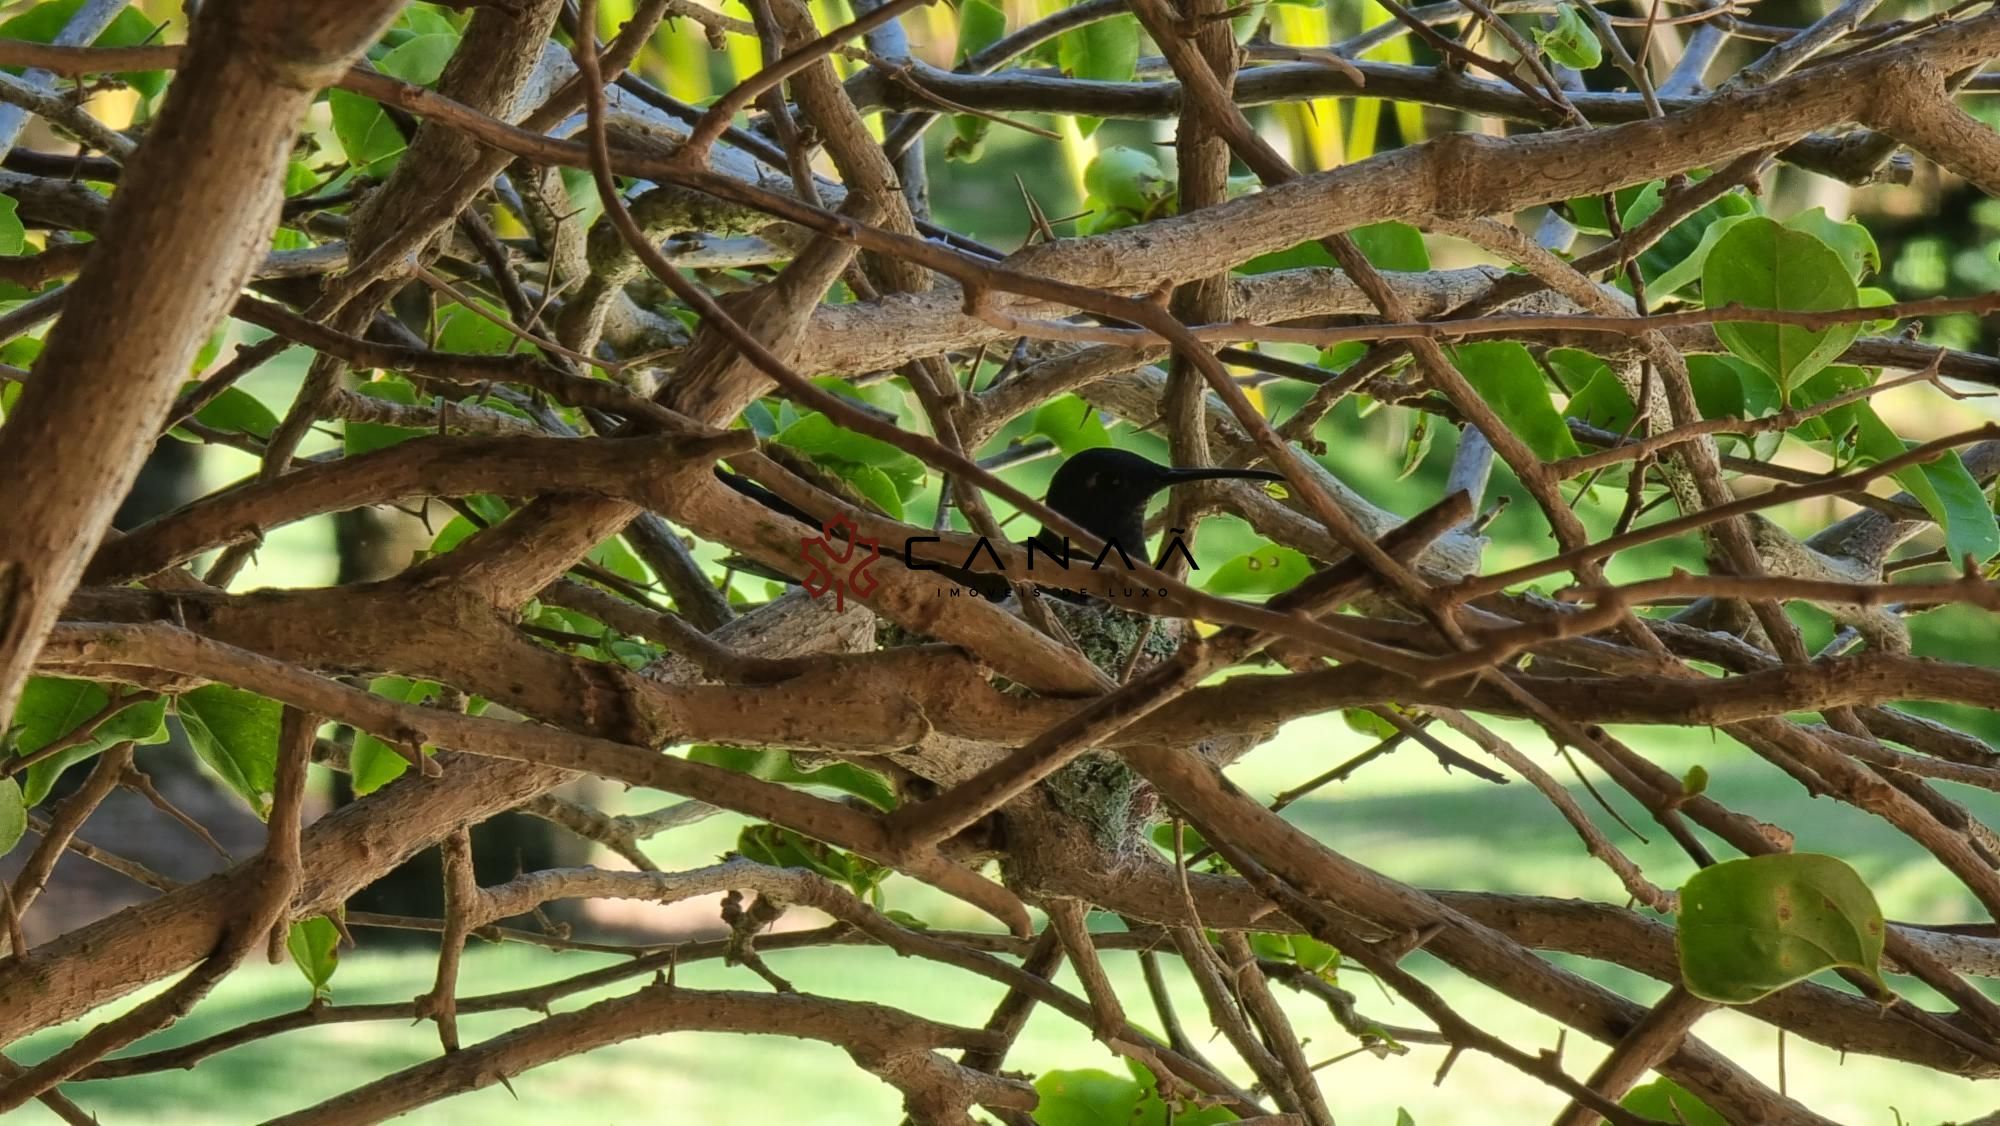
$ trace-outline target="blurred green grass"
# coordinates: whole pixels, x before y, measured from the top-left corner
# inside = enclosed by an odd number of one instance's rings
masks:
[[[409,1116],[422,1123],[539,1124],[554,1114],[581,1124],[692,1121],[886,1122],[898,1116],[897,1095],[828,1046],[789,1039],[676,1033],[629,1043],[516,1076],[513,1095],[498,1087],[459,1096]],[[1294,822],[1361,862],[1417,885],[1623,900],[1621,888],[1544,801],[1520,781],[1500,787],[1441,770],[1424,751],[1408,746],[1287,811]],[[296,1109],[438,1054],[433,1028],[396,1021],[324,1027],[290,1033],[212,1057],[191,1071],[70,1085],[65,1092],[109,1123],[251,1122]],[[1734,743],[1698,733],[1620,732],[1670,771],[1700,763],[1712,774],[1710,793],[1733,807],[1797,831],[1801,848],[1838,854],[1862,871],[1892,918],[1936,922],[1976,917],[1976,905],[1918,849],[1874,818],[1804,793]],[[1322,1073],[1330,1103],[1341,1122],[1389,1124],[1401,1105],[1423,1126],[1547,1121],[1560,1107],[1549,1091],[1484,1057],[1467,1055],[1434,1087],[1441,1050],[1419,1047],[1403,1058],[1348,1058]],[[1789,1091],[1841,1123],[1939,1122],[1991,1110],[1992,1088],[1879,1059],[1840,1055],[1791,1035],[1784,1046]],[[806,992],[895,1004],[931,1018],[978,1026],[1002,993],[986,980],[875,948],[771,952],[771,965]],[[180,1024],[143,1042],[141,1050],[176,1044],[307,1003],[307,985],[292,967],[258,965],[237,974]],[[1296,722],[1235,770],[1246,790],[1263,797],[1325,769],[1369,742],[1332,718]],[[407,1000],[428,989],[434,965],[425,951],[372,944],[366,931],[333,980],[336,1002]],[[475,947],[463,968],[462,996],[569,977],[618,958],[513,947]],[[1557,1024],[1417,956],[1408,963],[1478,1023],[1531,1050],[1556,1045]],[[1038,1011],[1008,1063],[1025,1071],[1118,1065],[1080,1026]],[[1703,1019],[1697,1033],[1768,1083],[1777,1083],[1779,1048],[1775,1029],[1725,1011]],[[661,837],[653,854],[666,868],[705,865],[728,847],[740,822],[721,816]],[[1645,845],[1615,827],[1573,781],[1570,789],[1656,883],[1678,885],[1691,864],[1657,831]],[[1315,1061],[1342,1054],[1354,1044],[1317,1005],[1288,992],[1282,997]],[[888,902],[949,927],[982,925],[972,910],[900,878],[887,886]],[[754,974],[711,962],[681,966],[678,980],[691,987],[763,990]],[[1106,961],[1136,1020],[1156,1026],[1133,955],[1113,952]],[[1562,964],[1643,1001],[1659,996],[1664,986],[1625,971],[1563,957]],[[1342,977],[1369,1016],[1390,1023],[1424,1023],[1361,975]],[[69,1026],[41,1033],[9,1052],[19,1063],[40,1060],[129,1001]],[[1197,1041],[1208,1035],[1198,996],[1168,960],[1176,1005]],[[463,1038],[468,1045],[533,1018],[528,1013],[463,1017]],[[1559,778],[1571,777],[1545,741],[1515,724],[1500,728]],[[1572,1036],[1564,1054],[1571,1074],[1586,1075],[1602,1049]],[[2000,795],[1954,791],[1978,815],[2000,819]],[[1649,828],[1632,802],[1610,799],[1643,832]],[[23,1123],[56,1121],[38,1105],[18,1114]],[[638,809],[658,795],[628,793],[617,806]],[[558,1010],[574,1009],[614,990],[564,999]]]

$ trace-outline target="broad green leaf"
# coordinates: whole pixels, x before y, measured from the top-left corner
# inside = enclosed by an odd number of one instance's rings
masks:
[[[1404,1108],[1399,1106],[1397,1110],[1397,1114],[1395,1126],[1417,1126],[1414,1117]]]
[[[1595,355],[1576,349],[1551,349],[1544,358],[1560,376],[1563,384],[1576,389],[1565,407],[1565,415],[1588,423],[1601,429],[1623,434],[1634,423],[1636,406],[1615,372]]]
[[[482,526],[461,516],[454,516],[437,534],[430,549],[433,554],[441,554],[449,551],[480,530]],[[484,519],[486,528],[499,523],[510,514],[505,502],[495,497],[480,495],[466,498],[465,503]]]
[[[858,856],[776,825],[763,824],[744,827],[739,834],[735,851],[753,861],[777,867],[805,869],[848,885],[857,895],[879,900],[879,886],[890,870]]]
[[[1236,557],[1218,567],[1202,586],[1207,593],[1226,596],[1266,596],[1288,590],[1313,573],[1311,560],[1298,551],[1281,545],[1266,543],[1259,547]]]
[[[1721,355],[1691,354],[1686,357],[1693,392],[1702,417],[1709,419],[1759,417],[1778,406],[1777,387],[1769,376],[1733,357]]]
[[[1138,1106],[1145,1092],[1135,1080],[1096,1069],[1050,1071],[1040,1076],[1034,1084],[1039,1100],[1034,1112],[1034,1120],[1041,1126],[1128,1126],[1139,1121]]]
[[[425,434],[426,430],[369,422],[347,421],[342,427],[344,452],[349,457],[400,443]],[[354,390],[359,394],[405,405],[415,405],[418,401],[417,392],[409,381],[399,376],[390,376],[359,384]]]
[[[899,521],[904,518],[903,499],[895,481],[880,469],[873,466],[844,463],[835,470],[842,479],[891,518]]]
[[[1659,195],[1664,183],[1658,180],[1629,186],[1613,193],[1613,199],[1622,225],[1628,229],[1658,208]],[[1570,222],[1580,230],[1597,234],[1610,234],[1610,228],[1601,196],[1586,196],[1568,200],[1566,206]]]
[[[1340,715],[1345,725],[1352,731],[1381,740],[1396,736],[1401,729],[1382,716],[1366,708],[1354,707],[1341,709]]]
[[[1996,526],[1995,514],[1978,481],[1970,474],[1956,451],[1947,451],[1943,456],[1926,463],[1901,470],[1892,475],[1942,527],[1946,536],[1946,547],[1955,566],[1969,556],[1981,565],[2000,551],[2000,526]],[[1900,439],[1866,402],[1850,407],[1857,426],[1857,449],[1865,461],[1872,463],[1903,455],[1912,444]]]
[[[1424,272],[1431,268],[1428,251],[1420,232],[1410,225],[1394,222],[1382,222],[1357,228],[1347,233],[1371,264],[1385,271]],[[1310,241],[1285,250],[1255,257],[1235,268],[1237,272],[1252,275],[1291,269],[1338,266],[1336,260],[1318,241]]]
[[[278,702],[225,685],[213,684],[179,695],[175,708],[197,755],[243,798],[260,817],[268,816],[272,800],[283,707]]]
[[[1749,211],[1740,214],[1724,215],[1716,218],[1703,229],[1698,243],[1679,262],[1648,281],[1648,292],[1651,297],[1658,298],[1677,292],[1700,279],[1705,265],[1716,245],[1736,224],[1750,217]]]
[[[439,308],[437,348],[448,352],[481,355],[506,355],[512,353],[520,342],[517,336],[491,318],[457,303],[452,303]],[[495,316],[506,316],[503,312],[482,303],[487,312]]]
[[[1879,980],[1885,922],[1873,895],[1852,868],[1832,856],[1792,852],[1722,862],[1697,872],[1682,888],[1677,939],[1684,984],[1696,997],[1722,1004],[1748,1004],[1825,969],[1851,967]]]
[[[18,201],[9,195],[0,194],[0,255],[15,256],[23,254],[26,249],[25,227],[18,214]]]
[[[194,415],[196,420],[206,426],[219,430],[246,434],[267,439],[280,423],[274,413],[252,394],[238,387],[229,387]],[[195,436],[176,427],[172,435],[187,441],[196,441]],[[198,385],[190,381],[183,391]]]
[[[1046,1072],[1034,1082],[1039,1099],[1033,1117],[1038,1126],[1169,1126],[1206,1126],[1238,1120],[1236,1115],[1225,1108],[1170,1107],[1158,1096],[1150,1073],[1135,1063],[1129,1065],[1135,1076],[1122,1077],[1097,1069],[1062,1070]]]
[[[1691,1093],[1669,1079],[1659,1078],[1652,1082],[1633,1088],[1620,1102],[1621,1106],[1654,1120],[1686,1126],[1731,1126],[1727,1120]]]
[[[1086,166],[1083,181],[1089,199],[1099,204],[1144,214],[1174,192],[1174,181],[1164,173],[1159,163],[1151,154],[1125,146],[1111,146],[1100,151]]]
[[[959,8],[957,61],[961,62],[996,42],[1006,34],[1006,17],[1001,9],[987,0],[961,0]]]
[[[688,749],[687,758],[691,761],[717,766],[774,782],[825,786],[860,797],[881,809],[893,809],[897,803],[895,793],[886,780],[874,772],[846,763],[833,763],[810,770],[798,767],[790,752],[774,749],[750,749],[711,745],[698,745]]]
[[[823,456],[883,468],[888,472],[890,466],[900,462],[916,462],[913,456],[881,440],[841,427],[824,414],[812,411],[779,432],[773,440],[817,458]]]
[[[418,34],[383,55],[376,63],[376,69],[402,81],[416,85],[429,86],[436,82],[457,47],[459,37],[450,33]]]
[[[1707,250],[1701,244],[1709,229],[1720,220],[1753,213],[1755,208],[1745,193],[1740,190],[1727,193],[1677,223],[1641,254],[1639,261],[1642,275],[1646,280],[1649,297],[1656,301],[1697,280]],[[1682,270],[1683,275],[1677,279],[1668,277],[1674,270]]]
[[[1130,82],[1135,76],[1139,50],[1139,26],[1135,16],[1120,15],[1090,23],[1062,35],[1057,41],[1058,66],[1072,78],[1114,82]],[[1077,121],[1080,132],[1087,138],[1102,123],[1100,118],[1078,115]]]
[[[1554,27],[1545,30],[1536,28],[1534,36],[1548,57],[1560,65],[1579,71],[1588,71],[1602,62],[1602,46],[1588,22],[1573,4],[1564,3],[1558,6]]]
[[[9,853],[25,834],[28,826],[27,807],[20,787],[13,777],[0,778],[0,857]]]
[[[400,751],[372,735],[356,731],[349,758],[350,783],[355,796],[364,796],[399,777],[409,769],[409,763]],[[440,684],[397,676],[383,676],[372,679],[369,689],[371,693],[400,703],[421,704],[436,698],[442,691]],[[424,753],[431,753],[435,749],[425,746]]]
[[[1347,233],[1371,264],[1383,270],[1410,272],[1425,272],[1432,268],[1423,235],[1414,227],[1400,222],[1382,222],[1359,227]]]
[[[93,682],[36,676],[28,681],[15,712],[13,732],[15,754],[26,756],[71,733],[105,708],[113,699],[104,686]],[[157,744],[169,738],[164,724],[165,700],[160,699],[128,705],[95,728],[88,739],[29,768],[20,784],[27,807],[40,804],[64,769],[127,739],[143,745]]]
[[[1181,823],[1179,830],[1182,856],[1189,856],[1207,847],[1205,839],[1192,825]],[[1174,855],[1176,844],[1176,825],[1172,822],[1165,822],[1154,827],[1152,831],[1152,840],[1169,856]]]
[[[992,122],[988,119],[966,114],[953,114],[950,119],[953,127],[953,134],[947,141],[943,154],[947,160],[965,163],[976,163],[983,155],[985,142],[991,130]]]
[[[355,172],[366,175],[386,177],[407,145],[406,139],[376,101],[340,90],[331,90],[327,98],[335,135]],[[376,68],[387,75],[422,87],[435,83],[459,42],[454,33],[435,32],[412,36],[374,60]]]
[[[377,103],[360,95],[337,89],[328,91],[328,105],[334,134],[350,165],[357,174],[377,177],[386,176],[407,145],[405,138]]]
[[[593,548],[588,556],[590,560],[628,581],[641,586],[651,585],[652,575],[638,557],[620,537],[612,537]]]
[[[1813,235],[1840,257],[1857,283],[1865,276],[1880,269],[1880,253],[1871,232],[1854,220],[1837,221],[1829,218],[1822,206],[1796,215],[1785,221],[1785,228]]]
[[[330,982],[339,964],[339,932],[333,921],[325,916],[313,916],[294,923],[288,930],[286,945],[292,959],[311,986],[315,999],[327,999],[331,997]]]
[[[1750,217],[1733,225],[1709,255],[1703,269],[1703,297],[1707,309],[1718,309],[1734,303],[1753,308],[1808,312],[1847,309],[1856,305],[1856,284],[1839,256],[1813,235],[1787,229],[1764,217]],[[1834,361],[1859,334],[1860,324],[1841,324],[1816,331],[1796,326],[1722,321],[1716,324],[1717,336],[1731,352],[1769,373],[1786,392]]]
[[[26,5],[24,13],[0,24],[0,38],[49,44],[72,20],[85,0],[45,0],[37,3]],[[142,45],[154,37],[154,23],[143,12],[134,7],[121,11],[91,45],[97,47],[124,47]],[[163,71],[128,72],[119,76],[145,97],[153,98],[164,88],[166,77]],[[20,68],[9,67],[7,73],[20,74]]]
[[[1110,446],[1114,443],[1093,405],[1073,394],[1063,394],[1044,403],[1034,414],[1031,425],[1033,431],[1047,437],[1057,445],[1066,457],[1087,449]]]
[[[448,13],[434,4],[418,2],[407,5],[397,19],[396,26],[410,31],[417,35],[437,34],[456,36],[459,30]]]
[[[1452,349],[1453,359],[1463,374],[1505,424],[1543,460],[1557,460],[1580,452],[1561,415],[1555,408],[1545,374],[1523,345],[1512,342],[1488,342],[1463,345]]]

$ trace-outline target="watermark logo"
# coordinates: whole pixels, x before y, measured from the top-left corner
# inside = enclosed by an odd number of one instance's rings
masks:
[[[801,537],[800,558],[810,569],[803,581],[804,589],[815,599],[830,591],[836,595],[836,612],[843,611],[845,595],[850,592],[863,599],[872,595],[881,582],[867,570],[881,556],[879,540],[859,536],[857,526],[844,515],[838,515],[823,524],[820,537]]]
[[[837,515],[823,523],[820,536],[800,539],[800,559],[809,570],[801,585],[815,600],[830,591],[835,594],[837,611],[843,610],[846,594],[866,599],[882,585],[867,569],[882,556],[879,539],[860,536],[858,526],[845,515]],[[941,572],[958,583],[950,592],[953,598],[965,593],[977,594],[988,588],[975,582],[980,578],[1006,575],[1006,564],[985,536],[978,537],[961,566],[943,565],[917,556],[917,544],[943,544],[939,536],[916,536],[905,539],[900,558],[907,570]],[[1103,570],[1108,559],[1115,555],[1129,581],[1133,560],[1114,538],[1094,557],[1074,549],[1069,537],[1063,537],[1059,551],[1038,540],[1025,541],[1027,574],[1042,574],[1038,561],[1068,573],[1074,563],[1083,563],[1092,574]],[[1163,568],[1177,552],[1191,571],[1200,569],[1182,538],[1182,529],[1174,528],[1154,568]],[[1050,579],[1039,584],[1060,591],[1117,599],[1120,590],[1108,584],[1103,591]],[[1168,588],[1123,587],[1124,597],[1168,597]],[[1037,585],[1029,585],[1025,593],[1038,597],[1042,594]],[[991,571],[977,567],[981,555],[986,557]]]

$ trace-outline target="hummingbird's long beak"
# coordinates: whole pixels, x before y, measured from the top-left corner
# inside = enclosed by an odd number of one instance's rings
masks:
[[[1268,470],[1223,468],[1184,468],[1177,467],[1163,470],[1158,488],[1164,488],[1179,484],[1206,480],[1241,479],[1280,482],[1286,480],[1282,474]]]

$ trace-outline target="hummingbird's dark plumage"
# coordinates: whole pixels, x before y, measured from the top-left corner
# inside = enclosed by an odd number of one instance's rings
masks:
[[[1284,480],[1280,474],[1262,470],[1214,468],[1182,468],[1163,466],[1137,454],[1111,446],[1078,452],[1063,463],[1051,479],[1044,501],[1049,507],[1108,543],[1116,543],[1131,559],[1150,561],[1144,527],[1146,506],[1154,495],[1176,484],[1218,479]],[[1033,539],[1055,553],[1062,550],[1062,537],[1044,528]]]
[[[1121,553],[1133,562],[1151,562],[1144,526],[1146,506],[1157,493],[1178,484],[1219,479],[1283,480],[1282,475],[1264,470],[1168,467],[1126,450],[1107,447],[1082,451],[1068,458],[1052,477],[1045,496],[1047,506],[1117,549],[1101,557],[1108,566]],[[816,527],[818,521],[783,499],[748,480],[718,468],[716,474],[733,489],[774,510]],[[1006,582],[995,575],[940,565],[937,569],[962,584],[996,597],[1006,596]],[[1053,561],[1069,558],[1064,537],[1044,527],[1031,538],[1039,549],[1038,555]],[[1100,558],[1076,547],[1075,558],[1084,563]]]

